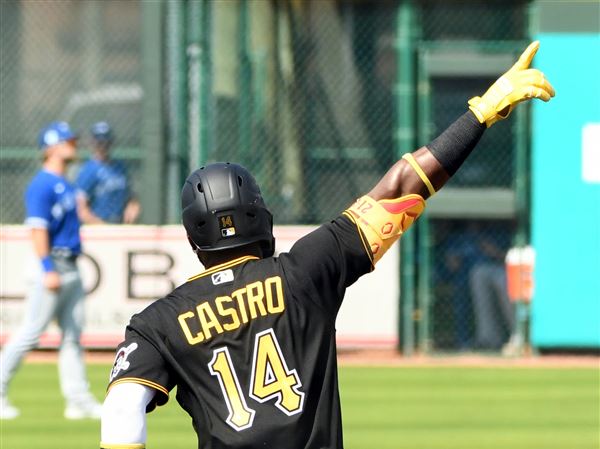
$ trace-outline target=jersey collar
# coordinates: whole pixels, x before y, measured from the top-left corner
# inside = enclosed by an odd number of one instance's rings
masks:
[[[251,260],[256,260],[260,258],[253,256],[242,256],[242,257],[220,264],[214,266],[197,275],[191,277],[186,281],[189,282],[195,280],[208,275],[234,266]]]

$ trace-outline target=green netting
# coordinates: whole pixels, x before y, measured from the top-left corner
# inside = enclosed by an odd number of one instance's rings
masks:
[[[1,92],[0,115],[0,214],[2,223],[21,223],[24,217],[23,192],[26,184],[39,167],[41,158],[36,146],[39,130],[53,120],[67,120],[80,135],[80,154],[82,159],[89,157],[89,128],[95,121],[106,120],[113,125],[116,137],[115,156],[128,158],[134,182],[139,164],[142,90],[140,78],[140,43],[141,7],[139,2],[61,1],[0,1],[0,86]]]
[[[322,222],[336,215],[359,195],[369,190],[399,156],[397,102],[402,67],[398,63],[401,38],[397,23],[399,1],[308,1],[294,0],[264,1],[166,1],[159,3],[163,24],[163,44],[152,54],[161,55],[165,84],[162,89],[148,90],[143,81],[143,12],[152,2],[126,1],[0,1],[0,91],[0,222],[17,223],[23,222],[23,189],[40,164],[36,142],[38,130],[50,120],[68,120],[81,134],[82,159],[89,158],[87,132],[93,122],[106,119],[114,125],[116,137],[115,157],[126,159],[135,188],[141,190],[144,182],[159,182],[168,194],[165,215],[147,223],[179,223],[177,194],[185,174],[202,163],[225,160],[244,163],[256,176],[277,224]],[[409,87],[418,94],[413,108],[416,146],[423,145],[466,110],[466,99],[482,93],[500,73],[494,69],[471,71],[464,58],[499,57],[511,61],[527,42],[528,2],[518,1],[426,1],[414,1],[415,38],[412,56],[415,85]],[[472,295],[468,276],[478,259],[483,259],[481,245],[489,240],[503,251],[514,232],[514,212],[496,221],[474,207],[465,218],[433,216],[429,234],[418,238],[431,238],[431,338],[435,348],[461,348],[473,345],[476,334]],[[476,152],[448,185],[457,189],[513,189],[517,141],[527,129],[518,130],[513,122],[500,123],[486,133]],[[159,158],[148,158],[141,147],[143,123],[156,119],[143,108],[145,99],[160,98],[162,113],[164,147]],[[164,179],[142,180],[146,164],[159,163]],[[449,56],[434,67],[427,58],[433,53]],[[142,194],[142,208],[149,211],[156,205]],[[471,241],[464,242],[472,227],[478,228]]]

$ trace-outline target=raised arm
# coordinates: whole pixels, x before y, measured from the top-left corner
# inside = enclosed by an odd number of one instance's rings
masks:
[[[539,42],[535,41],[526,49],[517,62],[488,89],[484,95],[469,100],[469,110],[430,143],[396,162],[377,184],[367,195],[375,200],[392,199],[411,194],[417,194],[427,198],[440,189],[460,167],[475,147],[487,127],[491,126],[497,121],[507,118],[516,104],[536,97],[548,102],[555,94],[554,89],[539,70],[529,68],[532,60],[539,47]]]
[[[429,144],[412,153],[405,154],[402,159],[395,163],[368,194],[358,199],[346,212],[347,216],[356,222],[370,247],[371,260],[374,265],[400,236],[408,229],[424,210],[426,199],[444,186],[465,161],[477,144],[487,127],[508,116],[517,103],[537,97],[547,102],[554,94],[554,89],[539,70],[529,68],[532,59],[539,47],[539,41],[531,43],[514,66],[503,75],[480,97],[475,97],[469,100],[469,111],[466,112]]]

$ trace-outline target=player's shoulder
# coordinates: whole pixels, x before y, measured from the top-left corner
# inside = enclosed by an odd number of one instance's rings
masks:
[[[165,296],[155,300],[139,312],[135,314],[131,317],[130,324],[137,328],[141,326],[159,329],[163,327],[166,319],[170,316],[178,314],[180,309],[178,302],[181,298],[181,294],[175,289],[174,291]]]
[[[339,244],[340,236],[348,232],[356,233],[358,228],[354,222],[344,213],[324,223],[307,233],[295,242],[290,251],[291,252],[299,246],[314,248],[314,251],[331,249],[330,246]],[[310,258],[307,262],[311,262]]]
[[[288,252],[279,254],[279,260],[284,270],[289,272],[293,270],[301,277],[305,273],[329,272],[334,265],[338,266],[345,263],[349,258],[358,255],[363,256],[365,248],[361,233],[355,221],[343,213],[333,219],[319,226],[296,241],[294,243]]]
[[[281,271],[279,257],[275,256],[253,259],[247,261],[240,265],[235,274],[240,278],[241,282],[247,281],[252,282],[253,280],[262,279],[277,274]],[[215,281],[212,278],[211,281]]]
[[[98,169],[97,164],[93,158],[87,160],[80,165],[77,174],[76,184],[87,181],[91,177],[95,176],[95,174]]]
[[[42,169],[37,171],[30,181],[30,185],[41,184],[47,184],[53,182],[57,177],[58,176],[54,175],[48,171]]]
[[[27,185],[26,190],[29,191],[38,187],[43,184],[44,176],[42,175],[42,171],[38,171],[29,181]]]
[[[198,298],[198,289],[207,290],[207,284],[199,285],[198,282],[191,282],[196,278],[191,278],[176,287],[169,293],[164,296],[157,299],[150,304],[147,308],[150,312],[158,311],[177,310],[190,300],[196,301]],[[210,275],[208,279],[210,282]]]
[[[39,170],[30,181],[27,187],[27,192],[34,192],[38,193],[44,191],[48,191],[50,192],[54,190],[56,185],[61,182],[61,178],[51,173],[44,170]]]
[[[111,160],[111,166],[115,169],[119,171],[125,171],[126,169],[126,164],[123,160],[119,159],[115,159]]]
[[[101,168],[102,164],[101,162],[94,158],[90,158],[87,160],[82,164],[80,172],[93,172],[97,171]]]

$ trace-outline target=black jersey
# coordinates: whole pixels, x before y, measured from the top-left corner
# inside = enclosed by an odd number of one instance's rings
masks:
[[[119,347],[109,386],[125,382],[139,383],[156,389],[157,393],[148,410],[167,402],[169,391],[177,385],[177,400],[192,418],[199,441],[198,447],[203,449],[262,448],[290,449],[343,448],[336,358],[335,319],[347,287],[372,269],[371,255],[361,232],[354,221],[344,214],[300,239],[288,253],[264,259],[247,256],[213,267],[188,281],[132,318],[126,332],[126,339]]]

